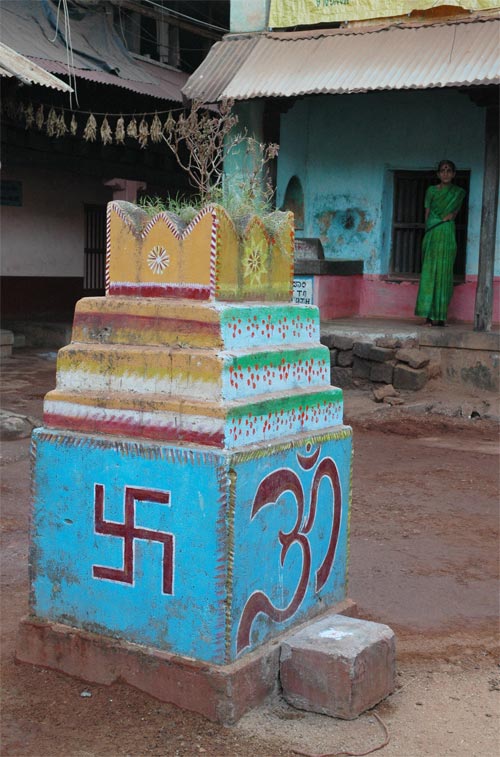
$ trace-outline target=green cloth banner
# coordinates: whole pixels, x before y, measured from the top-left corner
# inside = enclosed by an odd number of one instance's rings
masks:
[[[269,27],[274,28],[282,28],[303,25],[371,19],[408,14],[415,10],[427,10],[441,5],[452,6],[472,11],[488,10],[499,7],[499,0],[368,0],[271,0],[270,8]]]

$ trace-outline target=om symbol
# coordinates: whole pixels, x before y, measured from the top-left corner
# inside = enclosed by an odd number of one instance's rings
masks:
[[[247,600],[240,619],[237,637],[237,653],[250,645],[250,632],[254,620],[259,613],[266,614],[273,622],[283,622],[292,617],[301,605],[306,593],[311,571],[312,554],[308,535],[313,527],[317,510],[318,491],[321,481],[325,478],[329,480],[333,491],[332,511],[332,525],[326,554],[315,574],[315,592],[319,592],[328,579],[333,565],[340,529],[342,502],[341,488],[337,466],[332,458],[324,457],[315,470],[311,485],[308,512],[305,514],[305,500],[302,484],[297,474],[289,468],[277,469],[263,479],[260,483],[253,502],[251,516],[251,521],[264,506],[277,504],[279,498],[286,492],[290,492],[294,497],[297,505],[297,517],[294,526],[290,532],[279,531],[278,538],[281,545],[280,563],[283,566],[289,548],[294,544],[298,544],[302,552],[302,570],[299,582],[292,598],[287,607],[281,609],[276,607],[264,592],[256,591]],[[313,469],[318,460],[321,448],[319,446],[312,455],[297,454],[297,461],[302,469],[308,471]],[[305,448],[310,452],[310,444]]]

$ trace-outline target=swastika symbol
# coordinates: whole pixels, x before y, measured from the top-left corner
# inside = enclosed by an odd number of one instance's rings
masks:
[[[103,566],[93,565],[92,569],[93,577],[133,584],[134,572],[134,540],[138,539],[163,543],[163,570],[162,593],[167,594],[173,594],[174,536],[170,533],[137,527],[135,523],[135,502],[149,502],[170,505],[170,492],[125,486],[124,495],[124,523],[105,520],[104,515],[104,496],[105,492],[103,484],[95,484],[94,495],[94,511],[95,533],[114,536],[123,539],[123,568],[112,568]]]

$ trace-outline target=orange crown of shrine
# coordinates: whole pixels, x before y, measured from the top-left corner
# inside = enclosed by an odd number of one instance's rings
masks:
[[[188,226],[184,226],[173,213],[161,212],[151,218],[143,209],[124,201],[115,201],[108,204],[107,227],[106,290],[108,295],[159,297],[175,297],[202,300],[242,301],[247,300],[276,301],[291,301],[293,278],[293,214],[278,211],[273,214],[273,235],[268,232],[262,220],[256,216],[249,217],[240,233],[223,207],[213,204],[201,210]]]

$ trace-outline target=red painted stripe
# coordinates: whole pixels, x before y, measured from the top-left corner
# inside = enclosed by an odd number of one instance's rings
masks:
[[[121,328],[133,330],[140,330],[149,328],[159,332],[164,331],[185,332],[218,336],[220,332],[220,327],[218,323],[170,317],[137,315],[126,313],[105,312],[75,312],[74,327],[100,328],[104,325],[111,325],[115,328]]]
[[[184,298],[198,300],[207,300],[210,296],[210,287],[205,287],[198,288],[187,286],[183,286],[175,287],[170,285],[150,284],[117,284],[111,283],[109,287],[109,295],[121,296],[162,297]]]
[[[43,416],[44,424],[50,428],[69,430],[85,433],[95,433],[116,435],[157,441],[186,442],[218,447],[224,447],[224,433],[220,431],[211,434],[197,431],[181,430],[177,428],[151,425],[142,426],[130,421],[114,419],[100,420],[89,418],[74,418],[60,414],[45,412]]]

